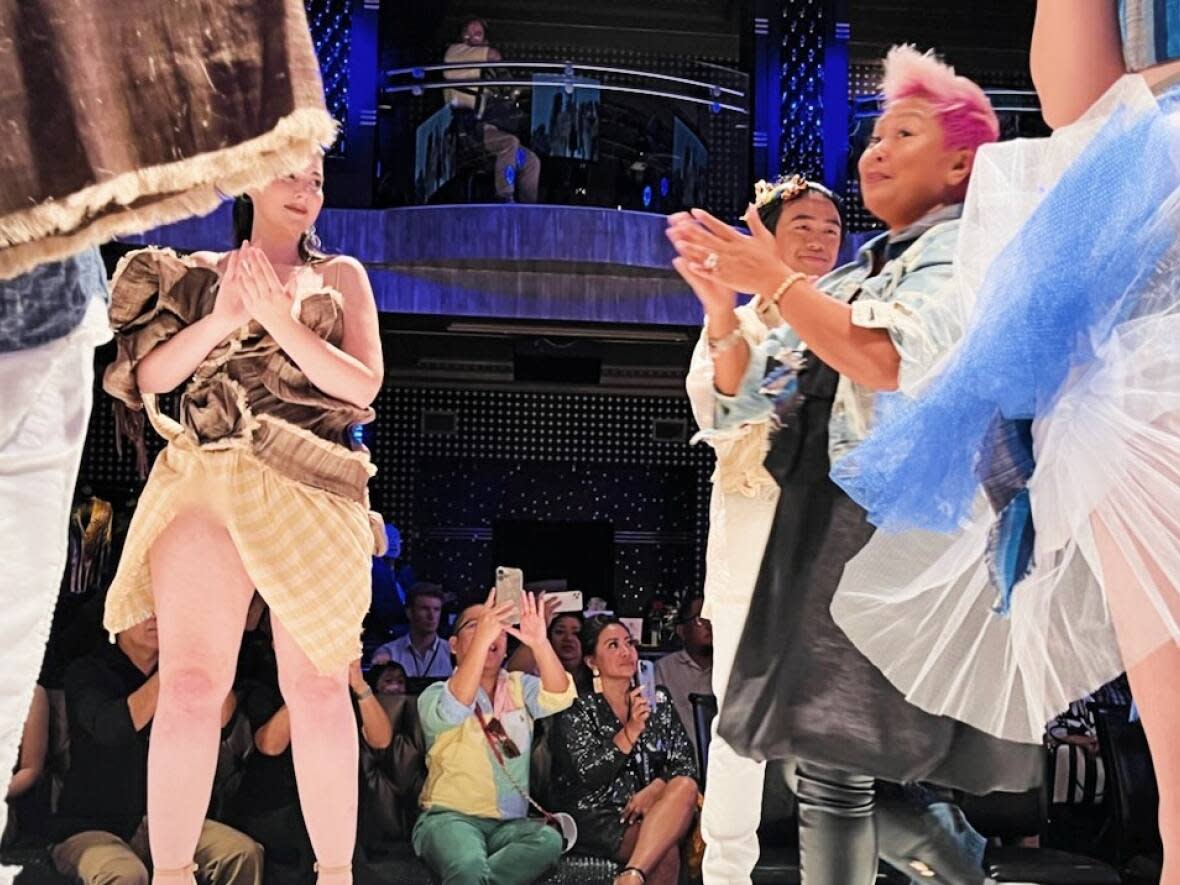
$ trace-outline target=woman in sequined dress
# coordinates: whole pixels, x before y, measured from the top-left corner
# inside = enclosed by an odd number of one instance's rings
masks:
[[[654,710],[633,683],[639,656],[627,627],[614,617],[598,616],[585,621],[581,637],[585,658],[595,677],[596,691],[578,697],[573,706],[558,716],[552,741],[555,805],[575,818],[579,828],[578,851],[611,858],[626,865],[615,882],[630,885],[676,885],[680,871],[681,846],[695,818],[699,797],[695,757],[692,745],[666,690],[658,686]]]

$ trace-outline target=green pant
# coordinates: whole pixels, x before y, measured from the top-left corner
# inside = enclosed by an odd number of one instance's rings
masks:
[[[537,820],[521,819],[504,821],[470,816],[453,811],[429,811],[420,817],[414,829],[412,841],[415,852],[442,880],[442,885],[526,885],[535,881],[559,861],[561,850],[561,837],[554,829]]]

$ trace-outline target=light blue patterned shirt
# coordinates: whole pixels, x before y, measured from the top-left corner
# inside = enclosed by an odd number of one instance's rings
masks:
[[[887,330],[900,357],[899,388],[904,390],[928,371],[934,363],[961,335],[960,319],[943,294],[952,281],[952,262],[956,248],[962,204],[937,209],[903,231],[882,234],[863,245],[854,261],[832,271],[816,283],[818,289],[845,303],[853,300],[851,322],[859,327]],[[771,399],[760,391],[768,359],[805,346],[793,329],[784,325],[770,331],[765,341],[753,349],[737,394],[729,396],[717,392],[714,431],[703,431],[702,437],[750,422],[765,420],[771,411]],[[859,444],[870,431],[875,391],[841,376],[833,405],[829,428],[829,455],[833,462]]]

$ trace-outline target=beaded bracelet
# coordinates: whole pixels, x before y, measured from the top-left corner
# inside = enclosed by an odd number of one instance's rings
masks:
[[[777,306],[781,298],[793,285],[801,280],[806,278],[807,274],[802,272],[796,271],[785,278],[768,300],[768,304]]]

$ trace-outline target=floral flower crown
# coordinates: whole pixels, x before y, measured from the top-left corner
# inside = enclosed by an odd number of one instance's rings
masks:
[[[782,177],[772,184],[762,180],[758,181],[755,185],[755,208],[759,210],[776,201],[789,202],[803,195],[810,190],[817,191],[835,202],[835,197],[828,189],[814,182],[810,182],[798,173]]]

